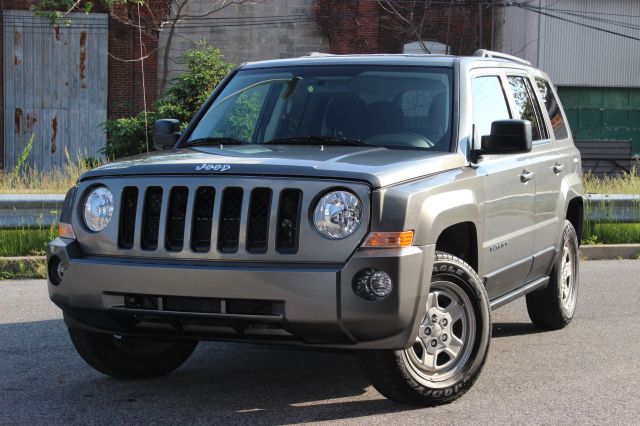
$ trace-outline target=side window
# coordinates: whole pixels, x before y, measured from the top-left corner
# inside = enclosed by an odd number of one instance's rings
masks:
[[[498,76],[483,76],[474,78],[472,82],[473,122],[475,125],[479,136],[489,135],[491,131],[491,123],[498,120],[511,119],[505,96],[500,80]]]
[[[532,128],[532,138],[534,141],[543,139],[545,138],[545,134],[541,128],[539,119],[533,99],[532,95],[533,93],[529,81],[523,77],[519,76],[508,76],[508,81],[513,93],[516,109],[514,116],[515,119],[527,120],[531,122]]]
[[[551,122],[553,132],[557,140],[568,138],[568,131],[557,99],[551,87],[549,82],[541,78],[536,78],[536,83],[541,94]]]

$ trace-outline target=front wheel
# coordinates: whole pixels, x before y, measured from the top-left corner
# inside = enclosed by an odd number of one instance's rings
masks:
[[[402,350],[385,350],[363,351],[359,356],[361,368],[376,389],[389,399],[410,405],[427,406],[449,403],[463,395],[476,380],[484,364],[489,347],[491,332],[490,310],[488,297],[481,280],[473,269],[459,258],[445,253],[437,252],[433,268],[431,283],[424,316],[420,317],[419,331],[414,345]]]
[[[157,377],[168,374],[185,362],[194,350],[198,342],[197,340],[164,340],[125,336],[117,336],[69,328],[70,337],[77,351],[90,366],[102,373],[116,378],[129,379],[145,379]]]

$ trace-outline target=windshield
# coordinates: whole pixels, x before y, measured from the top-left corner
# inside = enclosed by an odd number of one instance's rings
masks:
[[[449,151],[451,146],[451,114],[452,108],[451,69],[437,68],[359,65],[361,66],[303,66],[286,69],[282,68],[241,70],[216,98],[190,135],[186,145],[271,144],[377,146],[393,149],[417,149]]]

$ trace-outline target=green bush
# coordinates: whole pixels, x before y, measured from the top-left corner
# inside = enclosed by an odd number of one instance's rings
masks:
[[[147,113],[147,120],[145,124],[145,112],[142,112],[134,117],[129,117],[112,120],[107,120],[102,126],[108,137],[106,146],[102,150],[105,155],[110,159],[116,159],[142,153],[147,151],[147,140],[149,144],[149,150],[153,149],[152,145],[153,129],[156,113],[152,112]],[[147,131],[147,137],[145,137],[145,128]]]
[[[171,81],[172,85],[155,105],[155,110],[147,112],[147,138],[145,138],[145,113],[143,112],[134,117],[122,118],[105,122],[103,128],[107,134],[107,143],[102,152],[111,160],[145,152],[153,149],[152,141],[154,121],[159,118],[174,118],[179,120],[181,129],[185,128],[189,121],[224,77],[230,72],[234,65],[230,63],[224,62],[221,52],[216,48],[202,42],[197,49],[185,51],[181,56],[180,61],[187,70]],[[147,148],[147,139],[149,144]]]

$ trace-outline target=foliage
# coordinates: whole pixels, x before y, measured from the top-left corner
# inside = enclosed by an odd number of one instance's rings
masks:
[[[26,145],[19,157],[14,170],[13,176],[15,178],[23,171],[26,166],[26,161],[32,149],[35,135],[32,133],[28,140]]]
[[[41,16],[46,18],[54,25],[58,25],[63,22],[66,25],[71,25],[71,21],[63,18],[69,13],[76,12],[90,13],[93,9],[98,0],[39,0],[30,6],[30,10],[34,12],[37,16]],[[100,3],[108,10],[112,10],[115,5],[122,4],[144,4],[144,0],[100,0]]]
[[[626,173],[622,175],[600,178],[596,176],[588,174],[583,177],[586,193],[611,194],[640,194],[640,168],[636,166],[632,168],[631,173]]]
[[[10,173],[0,173],[0,193],[15,193],[19,194],[38,193],[57,193],[64,194],[71,187],[75,184],[79,176],[89,169],[100,164],[96,160],[83,158],[80,154],[76,159],[72,160],[67,151],[66,156],[66,165],[62,168],[57,168],[46,171],[39,171],[32,168],[25,168],[17,169]]]
[[[595,224],[586,222],[583,231],[583,244],[627,244],[640,243],[640,224],[623,224],[619,223],[603,224]]]
[[[180,62],[185,66],[186,70],[172,81],[172,86],[167,90],[165,95],[156,103],[155,110],[147,114],[149,150],[153,149],[152,144],[153,122],[158,118],[174,118],[179,120],[181,129],[185,128],[189,121],[208,97],[213,90],[232,69],[234,65],[224,61],[220,50],[201,41],[196,49],[186,51],[181,55]],[[107,146],[102,150],[109,159],[115,159],[147,151],[145,136],[145,117],[144,112],[135,117],[108,120],[103,126],[108,136]]]
[[[0,230],[0,257],[15,256],[40,255],[46,254],[46,247],[48,242],[56,238],[57,228],[55,225],[50,227],[44,227],[37,229],[14,229]]]
[[[226,137],[250,141],[252,140],[256,122],[262,105],[261,99],[258,93],[250,93],[246,92],[239,95],[237,99],[230,108],[226,111],[214,133],[212,136],[217,137]]]
[[[232,69],[234,65],[224,61],[220,50],[204,42],[200,42],[196,49],[188,50],[181,55],[179,61],[187,70],[172,80],[172,84],[162,99],[158,103],[157,108],[160,116],[175,118],[186,124],[208,97],[213,90]],[[174,114],[169,117],[167,113]]]
[[[134,117],[129,117],[112,120],[108,120],[101,125],[109,137],[106,145],[102,151],[110,159],[120,158],[133,155],[147,151],[147,140],[149,144],[149,150],[153,149],[152,145],[153,131],[153,125],[156,115],[152,112],[148,113],[142,112]],[[145,113],[147,119],[145,120]]]
[[[29,258],[12,259],[0,258],[0,280],[10,280],[27,279],[46,278],[47,274],[46,258],[42,257],[27,257]]]

